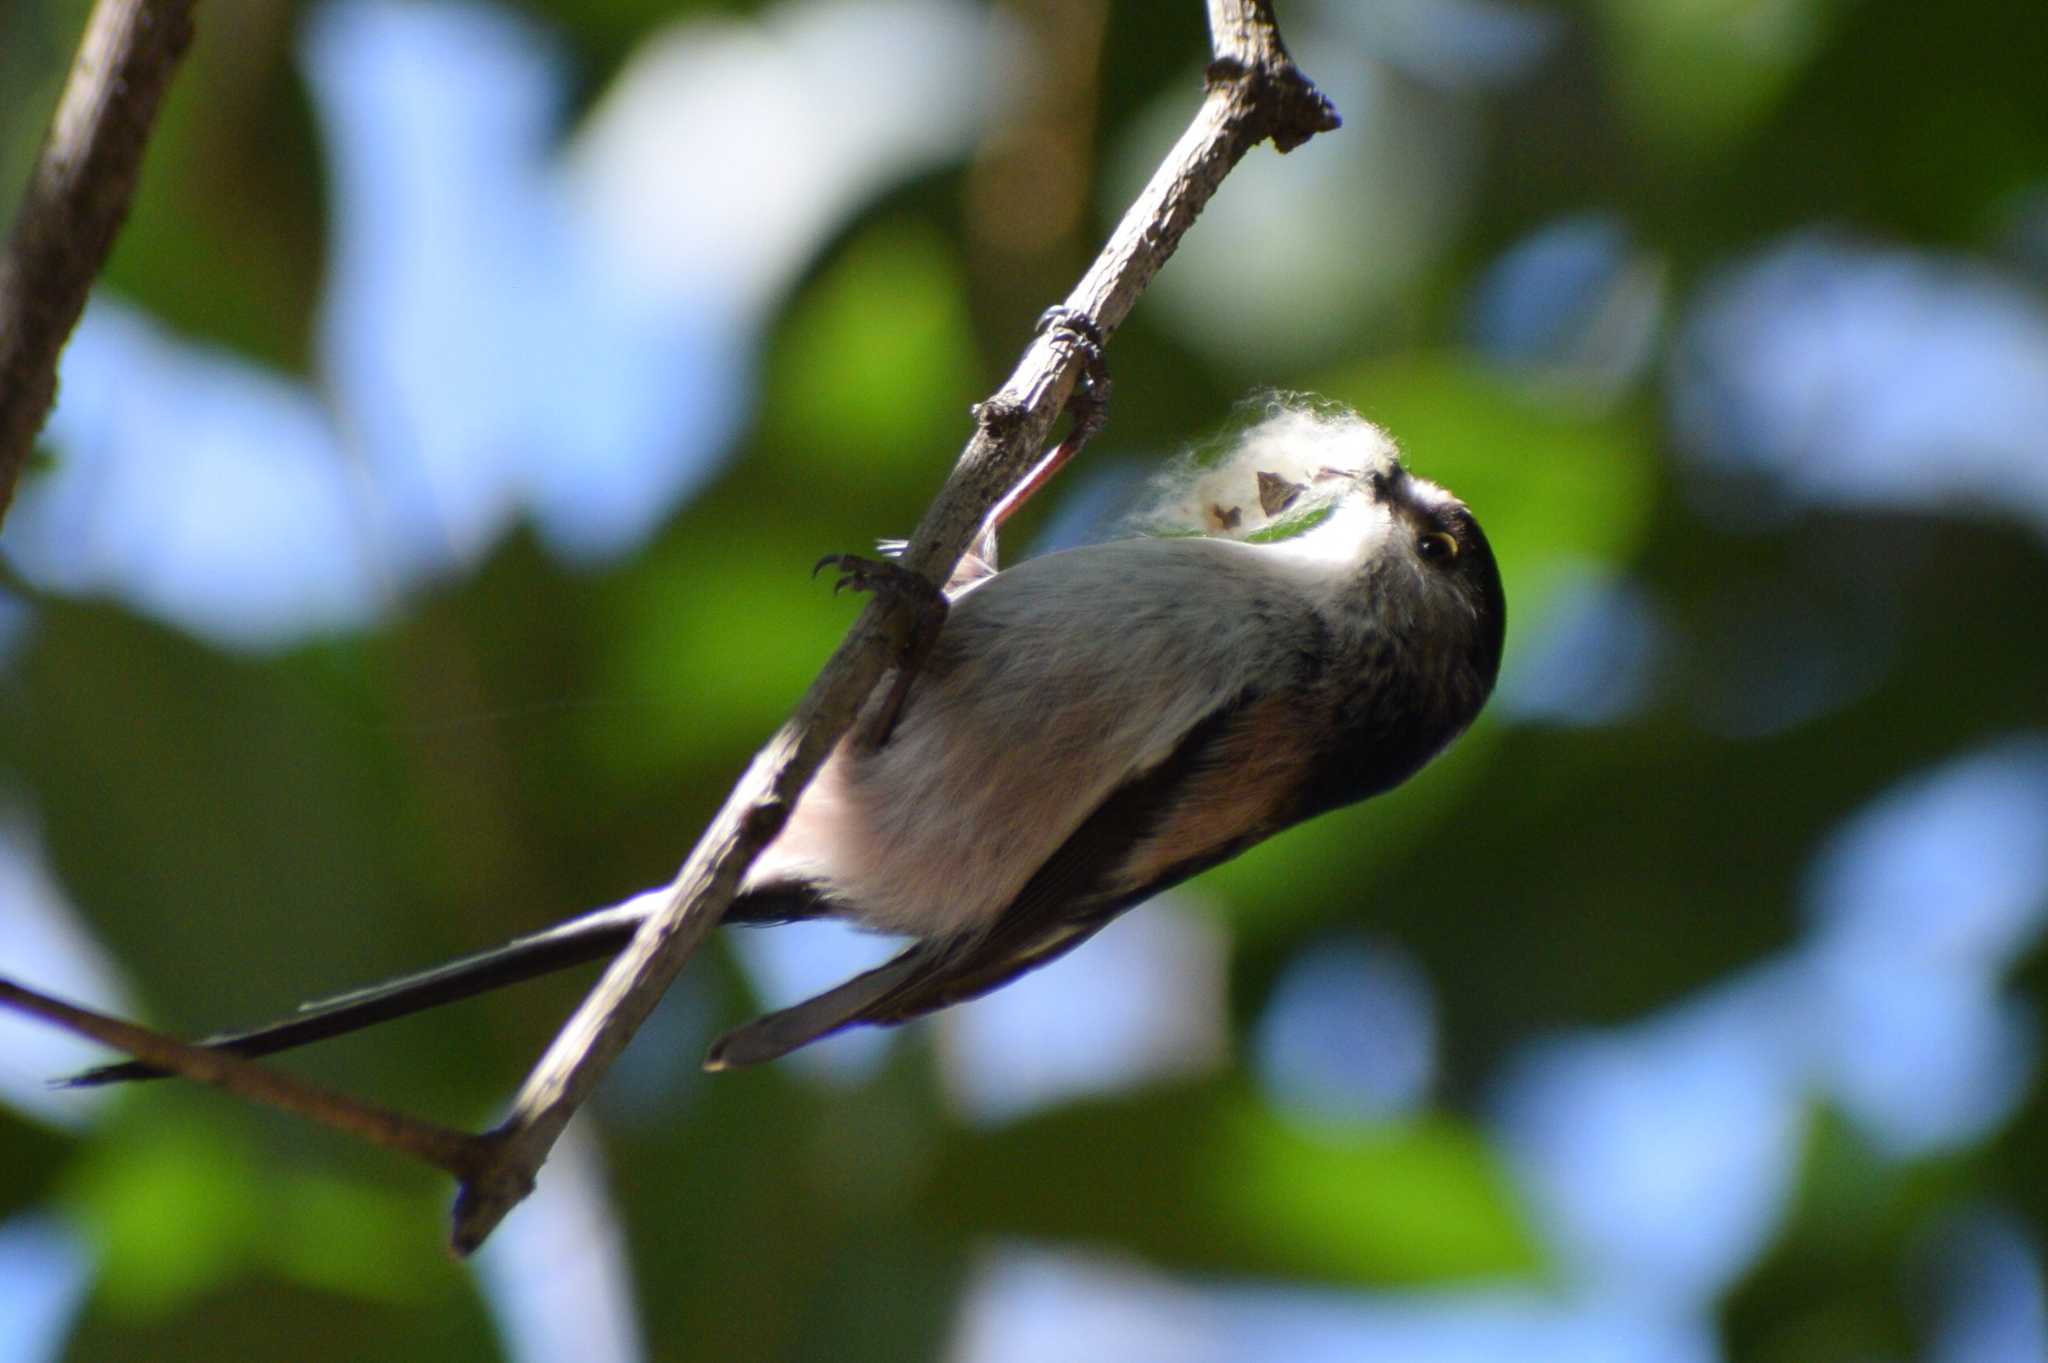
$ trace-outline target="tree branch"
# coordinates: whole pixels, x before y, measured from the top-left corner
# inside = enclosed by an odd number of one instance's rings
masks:
[[[288,1111],[386,1148],[407,1154],[462,1178],[487,1165],[488,1138],[448,1128],[310,1084],[228,1052],[186,1042],[58,1000],[0,977],[0,1003],[39,1017],[169,1071],[256,1102]]]
[[[0,522],[3,518],[55,395],[58,359],[129,208],[149,133],[178,60],[192,39],[194,0],[99,0],[92,12],[57,109],[35,164],[0,267]]]
[[[496,1160],[461,1187],[454,1214],[453,1242],[459,1253],[474,1250],[509,1210],[531,1190],[535,1174],[564,1127],[720,917],[756,854],[778,833],[804,786],[849,725],[888,663],[896,637],[886,602],[871,602],[781,731],[757,757],[669,887],[668,900],[606,972],[534,1069],[495,1136]],[[1270,136],[1283,151],[1338,124],[1337,114],[1293,65],[1279,37],[1268,0],[1209,0],[1213,55],[1206,98],[1196,118],[1124,217],[1096,261],[1064,303],[1069,312],[1089,321],[1105,339],[1116,330],[1230,169],[1258,142]],[[1054,325],[1036,336],[1007,382],[976,410],[977,430],[913,536],[902,561],[934,582],[945,581],[1003,492],[1026,475],[1086,365],[1085,346],[1071,329]]]

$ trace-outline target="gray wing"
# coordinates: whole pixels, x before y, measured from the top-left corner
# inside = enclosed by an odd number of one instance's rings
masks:
[[[922,942],[886,964],[805,1002],[759,1019],[721,1037],[708,1054],[706,1068],[722,1069],[765,1062],[853,1025],[892,1025],[984,994],[1078,946],[1118,914],[1295,821],[1302,764],[1310,755],[1301,741],[1294,694],[1234,700],[1192,728],[1169,758],[1115,790],[1051,856],[989,928],[980,932]]]

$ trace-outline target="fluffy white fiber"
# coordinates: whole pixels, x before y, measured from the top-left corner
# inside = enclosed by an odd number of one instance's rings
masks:
[[[1201,534],[1234,539],[1279,540],[1303,533],[1324,519],[1329,509],[1367,473],[1390,466],[1399,452],[1387,433],[1342,404],[1306,394],[1271,392],[1245,400],[1224,432],[1178,457],[1150,483],[1138,509],[1127,519],[1132,530],[1153,535]]]

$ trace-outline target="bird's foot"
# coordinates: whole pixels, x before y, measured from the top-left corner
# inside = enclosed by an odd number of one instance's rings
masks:
[[[1069,332],[1088,353],[1092,363],[1100,364],[1106,340],[1098,324],[1085,313],[1064,304],[1056,304],[1049,307],[1040,315],[1034,329],[1035,334],[1043,334],[1049,331],[1062,330]]]
[[[830,564],[840,572],[833,591],[848,589],[873,593],[888,607],[886,628],[891,632],[894,676],[888,693],[878,704],[866,711],[856,727],[855,742],[871,751],[885,745],[903,712],[912,682],[930,654],[949,612],[945,594],[921,574],[889,558],[876,559],[850,554],[831,554],[820,559],[813,569],[814,576]]]
[[[837,568],[839,575],[834,585],[834,593],[847,589],[873,593],[892,604],[903,603],[919,609],[926,609],[935,601],[943,611],[943,595],[924,576],[897,561],[906,545],[901,541],[883,541],[880,547],[885,557],[873,558],[847,553],[826,554],[813,566],[812,577],[816,576],[829,566]]]
[[[1099,325],[1085,313],[1061,303],[1045,309],[1038,320],[1036,331],[1041,334],[1051,331],[1062,332],[1084,357],[1084,369],[1066,407],[1073,418],[1073,426],[1064,445],[1072,447],[1068,457],[1103,427],[1111,388],[1105,357],[1106,338]]]

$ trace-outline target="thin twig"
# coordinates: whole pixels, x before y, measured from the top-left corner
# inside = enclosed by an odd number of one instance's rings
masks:
[[[753,762],[670,886],[667,901],[613,963],[538,1063],[498,1129],[489,1166],[463,1182],[454,1211],[453,1241],[458,1252],[471,1252],[528,1191],[551,1146],[728,905],[753,858],[778,833],[806,783],[848,727],[891,656],[892,627],[886,602],[870,603],[785,725]],[[1288,59],[1267,0],[1208,0],[1214,60],[1202,109],[1064,304],[1106,338],[1116,330],[1228,171],[1252,147],[1269,136],[1282,151],[1337,125],[1336,113]],[[976,409],[977,430],[911,540],[902,561],[932,582],[944,582],[1006,489],[1025,476],[1087,363],[1087,346],[1071,329],[1056,326],[1039,333],[1004,386]]]
[[[489,1138],[447,1128],[310,1084],[227,1052],[186,1042],[58,1000],[0,977],[0,1003],[42,1018],[173,1073],[306,1118],[389,1149],[410,1155],[463,1179],[488,1165]]]
[[[129,208],[149,133],[176,65],[192,38],[194,0],[101,0],[94,6],[52,122],[36,161],[0,267],[0,521],[4,518],[55,394],[58,359]]]

